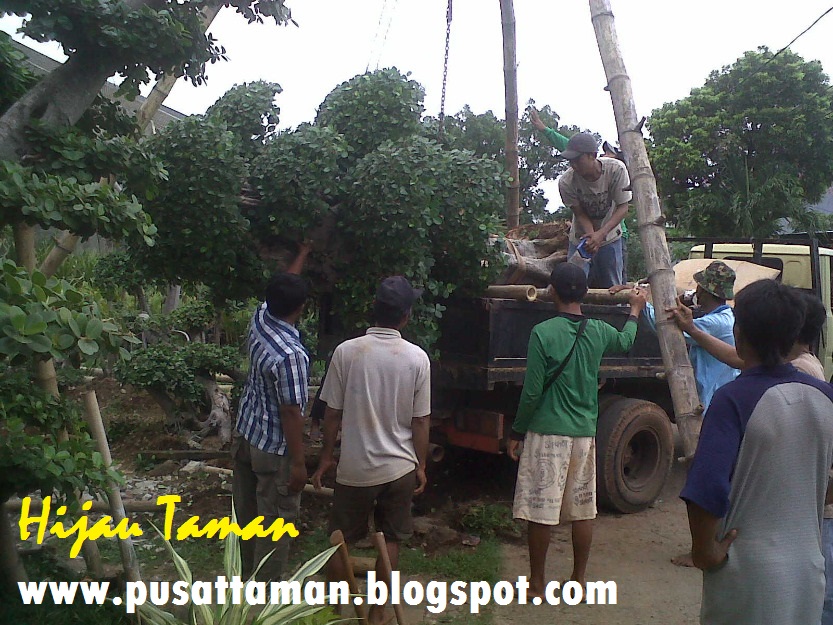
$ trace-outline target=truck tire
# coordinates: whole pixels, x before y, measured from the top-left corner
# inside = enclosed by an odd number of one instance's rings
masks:
[[[652,402],[621,397],[614,400],[600,398],[600,410],[596,437],[597,469],[597,496],[600,506],[624,513],[634,513],[645,509],[659,496],[672,466],[674,449],[672,428],[668,417],[664,410]]]

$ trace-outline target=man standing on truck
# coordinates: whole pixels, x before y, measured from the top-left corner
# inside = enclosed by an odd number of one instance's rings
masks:
[[[412,497],[425,489],[430,420],[430,361],[425,351],[402,338],[400,332],[409,321],[412,306],[422,293],[422,289],[413,289],[403,275],[384,279],[378,288],[373,310],[375,326],[368,329],[366,335],[343,342],[335,349],[320,397],[326,404],[324,420],[324,441],[318,468],[313,477],[313,485],[320,489],[322,477],[335,465],[334,450],[340,428],[342,432],[340,459],[337,468],[330,531],[341,530],[349,545],[367,536],[369,515],[373,512],[377,531],[383,532],[392,569],[397,570],[400,543],[411,536],[413,529],[411,510]],[[346,573],[333,557],[328,568],[328,579],[346,579]],[[384,606],[372,605],[368,621],[373,625],[384,622]],[[385,579],[377,560],[378,579]]]
[[[557,311],[556,316],[534,327],[530,336],[524,385],[507,452],[514,461],[519,459],[519,443],[523,441],[513,509],[514,517],[528,521],[528,542],[530,558],[530,592],[535,596],[542,596],[545,590],[545,568],[551,528],[561,522],[572,522],[572,532],[574,563],[570,579],[584,585],[592,538],[593,520],[596,516],[595,438],[598,414],[598,372],[604,354],[627,352],[633,344],[637,329],[637,319],[646,304],[645,294],[634,288],[630,297],[630,316],[621,332],[602,320],[584,318],[580,304],[587,291],[587,279],[581,268],[569,263],[562,263],[551,273],[550,288]]]
[[[560,156],[570,162],[570,169],[559,178],[559,192],[564,205],[571,209],[573,216],[568,245],[568,258],[572,258],[581,243],[591,256],[590,263],[582,263],[591,287],[604,288],[624,284],[623,228],[622,223],[628,212],[628,204],[632,198],[629,175],[626,167],[622,161],[615,158],[597,158],[598,145],[594,136],[588,133],[577,133],[568,139],[556,131],[545,126],[534,108],[530,108],[530,118],[535,128],[544,133],[550,143],[561,152]]]

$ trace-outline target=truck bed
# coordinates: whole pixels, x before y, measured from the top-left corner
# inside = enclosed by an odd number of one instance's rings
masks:
[[[473,390],[492,390],[497,382],[522,385],[525,373],[528,340],[533,326],[556,315],[555,304],[538,300],[532,302],[492,298],[451,301],[441,320],[440,361],[434,365],[434,384],[441,388],[451,388]],[[635,343],[628,354],[603,358],[600,376],[607,379],[638,378],[656,378],[665,375],[656,334],[641,316]],[[606,321],[618,329],[623,327],[629,315],[629,307],[625,305],[589,305],[582,305],[582,312],[589,317]]]

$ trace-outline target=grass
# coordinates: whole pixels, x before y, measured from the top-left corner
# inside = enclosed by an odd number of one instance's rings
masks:
[[[500,580],[501,559],[500,544],[495,539],[484,539],[476,548],[464,547],[459,547],[437,555],[427,555],[420,549],[403,549],[400,556],[400,569],[409,574],[422,574],[438,580],[444,579],[453,580],[486,581],[493,584]]]

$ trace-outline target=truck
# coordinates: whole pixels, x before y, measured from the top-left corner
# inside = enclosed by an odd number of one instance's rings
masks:
[[[527,344],[533,326],[555,315],[554,304],[540,300],[527,301],[488,297],[450,301],[441,321],[440,358],[433,366],[432,442],[498,454],[504,451],[524,381]],[[635,342],[627,355],[604,357],[599,374],[599,413],[596,439],[597,459],[597,495],[600,506],[625,514],[641,511],[653,503],[661,491],[674,461],[674,410],[656,335],[643,316],[639,320]],[[827,320],[814,351],[824,365],[826,378],[833,376],[833,314],[831,310],[831,289],[833,278],[833,249],[820,246],[816,237],[796,236],[774,240],[727,240],[680,238],[668,240],[693,244],[688,258],[709,258],[747,261],[779,270],[782,283],[816,293],[827,309]],[[585,316],[601,319],[621,330],[629,315],[629,306],[608,304],[582,304]]]

